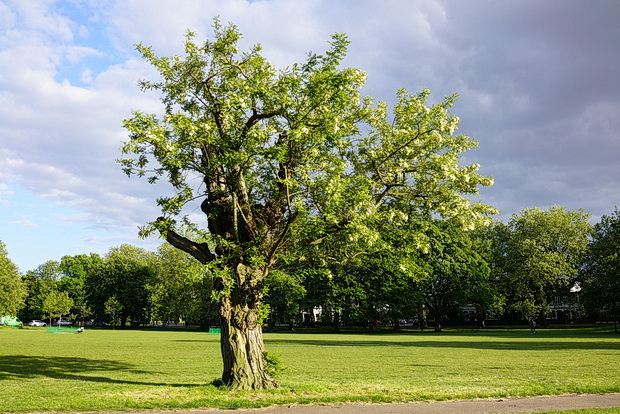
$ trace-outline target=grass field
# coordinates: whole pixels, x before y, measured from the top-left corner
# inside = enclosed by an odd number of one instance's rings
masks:
[[[190,408],[247,408],[290,403],[349,402],[392,402],[544,395],[570,393],[620,393],[620,336],[594,329],[564,329],[544,330],[533,336],[526,330],[449,331],[440,334],[415,332],[405,333],[345,334],[313,333],[267,333],[264,338],[269,351],[279,355],[287,369],[280,378],[282,388],[273,391],[232,393],[211,385],[221,374],[218,335],[195,331],[115,330],[88,330],[82,335],[48,334],[45,328],[0,329],[0,412],[132,410]]]

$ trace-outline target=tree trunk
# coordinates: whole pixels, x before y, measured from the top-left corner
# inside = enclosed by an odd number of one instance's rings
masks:
[[[539,313],[539,326],[541,326],[543,328],[548,328],[549,326],[549,324],[547,318],[547,311],[543,309]]]
[[[400,331],[401,326],[400,325],[400,320],[399,318],[395,318],[393,321],[393,329],[396,331]]]
[[[483,329],[486,328],[486,309],[483,308],[477,305],[476,309],[478,325],[478,327]]]
[[[265,369],[264,345],[261,325],[256,320],[256,313],[243,304],[234,304],[227,298],[222,300],[220,312],[221,318],[221,349],[223,361],[223,370],[222,379],[223,383],[235,390],[241,390],[274,388],[278,386],[277,382],[269,376]]]
[[[253,289],[248,289],[248,285],[254,285],[257,280],[245,278],[255,272],[244,265],[238,265],[237,270],[238,279],[236,285],[232,287],[230,295],[226,295],[220,300],[221,340],[221,350],[223,361],[222,383],[234,390],[244,390],[274,388],[279,385],[267,372],[261,322],[257,313],[260,304],[258,291],[252,293]]]
[[[340,319],[340,311],[334,311],[333,324],[333,330],[335,333],[339,333],[340,331],[340,324],[341,326]]]
[[[436,332],[442,332],[442,327],[440,318],[437,316],[435,317],[434,330]]]

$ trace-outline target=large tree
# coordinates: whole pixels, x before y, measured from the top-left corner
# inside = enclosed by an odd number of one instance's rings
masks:
[[[586,266],[583,278],[583,294],[586,307],[591,311],[607,310],[609,317],[620,320],[620,211],[616,208],[613,214],[603,216],[599,223],[595,224],[592,239],[588,247]]]
[[[148,285],[153,282],[155,272],[153,267],[155,253],[133,246],[125,244],[118,247],[111,248],[101,261],[96,261],[86,276],[84,283],[84,287],[87,293],[87,302],[97,320],[104,320],[108,313],[105,309],[105,303],[114,296],[122,308],[120,315],[120,322],[124,327],[129,319],[134,326],[148,319]]]
[[[141,229],[142,236],[158,230],[169,243],[209,265],[216,278],[222,332],[223,382],[235,389],[264,388],[278,385],[266,372],[260,315],[264,280],[282,255],[294,245],[320,242],[335,232],[347,232],[352,244],[363,241],[367,245],[378,238],[372,224],[378,215],[389,214],[388,203],[404,199],[425,212],[458,219],[463,225],[482,219],[494,209],[468,200],[468,195],[476,193],[480,185],[490,185],[493,180],[477,173],[478,165],[459,166],[460,153],[476,145],[469,137],[454,134],[459,119],[448,112],[455,99],[454,95],[434,105],[427,105],[428,90],[414,96],[400,89],[395,107],[390,111],[387,104],[359,97],[366,76],[361,70],[339,67],[349,44],[344,35],[333,35],[330,49],[322,55],[311,53],[305,62],[277,71],[262,55],[259,45],[242,54],[237,47],[241,35],[235,26],[214,23],[214,38],[198,44],[193,33],[187,33],[184,56],[158,57],[150,47],[138,45],[139,53],[158,70],[161,79],[139,83],[144,90],[154,90],[162,94],[163,113],[158,115],[135,111],[132,118],[123,121],[130,135],[121,152],[127,156],[120,160],[126,173],[146,178],[152,183],[164,177],[172,185],[173,193],[156,200],[164,214]],[[207,221],[206,242],[193,240],[176,231],[182,223],[201,229],[183,209],[184,205],[198,201]]]
[[[101,257],[95,253],[90,253],[89,255],[83,254],[72,256],[63,256],[59,265],[59,269],[62,274],[59,285],[59,290],[67,292],[74,303],[74,312],[81,320],[82,324],[91,311],[87,302],[87,293],[85,288],[85,284],[87,277],[90,272],[94,271],[95,267],[102,263]]]
[[[487,263],[474,249],[470,234],[457,227],[450,220],[444,221],[435,220],[426,224],[425,232],[428,238],[429,249],[422,255],[426,266],[426,275],[421,278],[420,286],[427,300],[427,305],[434,320],[434,328],[436,332],[442,331],[442,321],[447,314],[459,306],[471,303],[479,297],[479,289],[484,289],[489,282],[489,267]]]
[[[52,291],[59,290],[59,282],[62,276],[59,268],[60,264],[56,261],[49,260],[40,265],[35,269],[28,271],[24,277],[24,283],[26,284],[28,292],[24,309],[20,313],[21,320],[34,319],[43,319],[47,314],[43,308],[43,301]]]
[[[26,288],[19,273],[17,266],[10,260],[4,243],[0,240],[0,316],[9,315],[16,315],[18,311],[23,307],[26,294]]]
[[[499,262],[502,268],[500,281],[509,309],[522,312],[527,319],[538,318],[541,324],[546,325],[546,315],[555,297],[565,295],[576,280],[584,260],[591,231],[590,215],[581,210],[570,211],[564,207],[554,206],[545,211],[538,208],[528,208],[517,214],[513,215],[504,231],[498,230],[497,235],[502,235],[508,239],[497,243],[504,252]]]

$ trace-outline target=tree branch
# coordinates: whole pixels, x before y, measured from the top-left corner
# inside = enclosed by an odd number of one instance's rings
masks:
[[[246,122],[240,135],[241,138],[244,138],[252,126],[258,121],[280,115],[280,111],[276,111],[276,110],[268,112],[262,113],[257,113],[255,109],[253,109],[253,112]]]
[[[165,237],[166,241],[176,248],[177,248],[191,255],[203,264],[210,262],[216,259],[216,255],[211,252],[207,243],[198,243],[176,233],[173,229],[168,228],[166,229],[159,229],[160,233]],[[164,223],[165,219],[161,216],[156,222]]]

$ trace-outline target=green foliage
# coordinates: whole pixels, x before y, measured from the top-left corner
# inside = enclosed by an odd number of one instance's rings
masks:
[[[290,274],[286,272],[278,270],[273,270],[265,280],[265,303],[269,306],[275,321],[280,320],[288,321],[298,316],[300,309],[300,304],[305,295],[306,291],[302,281],[297,274]]]
[[[591,226],[588,220],[590,216],[582,210],[570,211],[563,207],[554,206],[545,211],[535,208],[523,210],[519,215],[514,214],[506,228],[500,225],[495,234],[500,238],[496,244],[499,248],[499,259],[496,264],[496,273],[499,277],[503,292],[511,309],[523,312],[527,319],[546,314],[549,305],[555,296],[565,293],[576,280],[582,266],[591,232]]]
[[[28,295],[26,299],[25,307],[19,314],[23,320],[34,319],[40,319],[47,316],[43,306],[43,302],[48,295],[53,291],[59,291],[59,281],[62,275],[60,271],[58,262],[50,260],[40,265],[35,269],[27,272],[24,278],[28,291]]]
[[[321,252],[322,259],[311,261],[302,256],[303,260],[292,262],[294,266],[302,268],[303,282],[307,290],[306,309],[321,306],[324,312],[331,308],[339,313],[345,323],[363,321],[372,328],[375,322],[392,323],[397,327],[399,318],[414,319],[424,317],[425,309],[430,309],[435,320],[440,322],[450,310],[473,301],[482,302],[480,296],[489,282],[489,269],[486,263],[473,247],[469,232],[462,229],[460,222],[449,220],[433,220],[417,215],[410,215],[407,222],[386,217],[376,223],[381,237],[374,243],[375,249],[360,252],[357,245],[352,246],[346,234],[334,234],[324,243],[309,248]],[[484,303],[480,306],[490,307],[492,303]]]
[[[123,309],[122,305],[116,296],[112,296],[106,300],[104,304],[104,310],[105,314],[109,316],[111,323],[113,327],[117,326],[120,322],[120,314]]]
[[[454,134],[459,120],[448,111],[455,101],[454,95],[435,105],[427,105],[428,90],[412,96],[402,89],[398,93],[398,103],[390,112],[385,103],[359,96],[366,75],[358,69],[339,68],[349,43],[344,35],[333,35],[330,49],[324,55],[310,54],[306,62],[278,71],[263,57],[259,45],[242,54],[236,46],[241,35],[234,25],[224,26],[214,21],[215,39],[195,44],[193,32],[187,35],[184,56],[157,57],[151,48],[138,45],[141,55],[159,71],[161,81],[141,81],[142,89],[160,91],[165,110],[163,116],[135,111],[133,117],[124,121],[130,137],[121,150],[127,157],[118,160],[127,174],[145,177],[152,183],[165,176],[175,189],[175,195],[158,199],[164,217],[147,225],[142,231],[145,235],[158,228],[165,236],[174,232],[175,216],[188,221],[183,215],[183,206],[203,197],[202,209],[209,220],[209,239],[215,246],[216,257],[225,254],[243,257],[247,264],[259,257],[261,266],[272,266],[291,245],[313,242],[336,230],[348,232],[354,240],[370,244],[380,237],[372,224],[396,200],[411,204],[413,209],[452,218],[468,227],[483,220],[495,209],[468,200],[468,195],[477,193],[479,186],[492,185],[492,180],[477,173],[478,165],[458,166],[460,153],[477,145],[471,138]],[[183,240],[176,245],[207,262],[215,259],[212,250]]]
[[[280,377],[281,375],[286,369],[279,354],[275,354],[267,351],[263,351],[263,356],[265,360],[265,368],[267,372],[271,377],[276,378]]]
[[[154,320],[179,322],[179,318],[188,321],[198,322],[205,326],[208,325],[208,320],[214,318],[214,312],[205,312],[204,304],[209,302],[211,281],[207,274],[204,266],[191,256],[166,243],[161,245],[153,259],[154,278],[148,285],[150,308]]]
[[[106,308],[106,303],[113,298],[119,303],[117,315],[121,324],[125,324],[129,320],[134,324],[145,322],[177,323],[180,319],[207,326],[214,316],[213,303],[210,299],[212,287],[212,280],[205,272],[205,267],[187,254],[179,251],[166,244],[162,244],[156,253],[128,245],[111,248],[105,256],[92,255],[88,256],[64,257],[62,266],[64,275],[60,283],[61,288],[67,290],[72,297],[79,297],[84,303],[78,310],[85,314],[91,312],[98,321],[106,321],[111,314]]]
[[[102,259],[98,254],[92,253],[90,255],[82,254],[74,256],[63,256],[59,265],[59,269],[62,274],[59,285],[59,289],[67,292],[74,302],[74,306],[73,311],[83,320],[92,313],[87,300],[87,294],[85,285],[88,275],[95,270],[96,266],[102,265]]]
[[[68,315],[71,309],[75,305],[73,300],[66,291],[62,291],[51,290],[43,300],[42,306],[42,310],[50,317],[50,321],[55,317],[60,318],[65,315]]]
[[[461,230],[453,221],[435,221],[425,224],[430,249],[422,255],[422,259],[426,266],[426,276],[422,278],[421,289],[427,300],[427,305],[435,321],[435,331],[442,331],[441,322],[450,310],[472,302],[478,292],[478,288],[489,283],[489,270],[488,265],[473,247],[470,234]]]
[[[16,265],[9,259],[5,244],[0,240],[0,316],[9,315],[15,315],[24,306],[24,302],[27,292]]]
[[[607,312],[610,318],[620,318],[620,212],[617,208],[611,215],[604,215],[594,227],[593,237],[588,246],[588,252],[583,280],[583,295],[587,308],[592,312],[603,310]]]
[[[129,320],[135,325],[143,321],[147,318],[148,296],[146,286],[153,280],[154,272],[152,265],[154,253],[129,245],[123,245],[119,247],[111,248],[102,261],[97,263],[89,272],[84,282],[87,295],[87,300],[97,320],[106,320],[105,303],[112,297],[116,297],[122,308],[120,318],[123,325]]]

